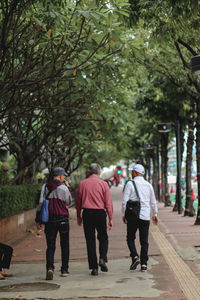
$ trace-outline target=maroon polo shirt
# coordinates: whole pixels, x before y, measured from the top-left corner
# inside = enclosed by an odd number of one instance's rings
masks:
[[[80,219],[81,215],[81,210],[84,209],[105,209],[108,215],[110,221],[111,220],[113,219],[113,206],[109,188],[107,183],[103,180],[99,179],[99,176],[95,174],[91,174],[88,178],[83,180],[79,183],[78,190],[77,198],[76,200],[77,218]]]

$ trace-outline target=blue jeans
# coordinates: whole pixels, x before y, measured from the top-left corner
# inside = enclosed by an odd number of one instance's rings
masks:
[[[47,246],[46,255],[46,269],[48,270],[50,269],[54,270],[54,257],[56,246],[56,240],[57,234],[59,231],[60,237],[61,256],[62,262],[61,271],[65,271],[68,270],[69,256],[69,222],[67,217],[65,217],[58,220],[52,221],[51,221],[45,224],[45,230]]]
[[[146,220],[131,218],[130,217],[127,221],[127,243],[130,251],[130,255],[132,259],[136,256],[138,256],[138,253],[135,245],[136,231],[139,230],[139,236],[141,248],[140,255],[141,266],[143,264],[147,265],[148,257],[148,248],[149,244],[148,241],[149,229],[150,221]]]

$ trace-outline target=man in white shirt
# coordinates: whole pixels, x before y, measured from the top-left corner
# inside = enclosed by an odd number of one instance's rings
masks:
[[[134,186],[132,181],[130,181],[126,184],[123,195],[122,206],[122,211],[123,215],[122,219],[125,224],[127,224],[127,244],[130,251],[130,255],[132,259],[132,263],[129,270],[135,270],[140,262],[141,266],[141,271],[144,272],[147,270],[148,252],[148,239],[150,220],[151,208],[153,215],[152,219],[154,224],[157,224],[158,221],[157,216],[158,211],[154,191],[152,185],[144,179],[145,169],[141,164],[136,164],[132,169],[132,176],[136,186],[140,200],[140,206],[139,219],[133,216],[125,217],[126,205],[128,200],[137,201],[139,200]],[[138,228],[141,248],[140,255],[140,260],[135,244],[136,232]]]

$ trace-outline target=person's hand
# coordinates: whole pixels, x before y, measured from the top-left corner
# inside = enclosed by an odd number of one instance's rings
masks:
[[[152,219],[154,225],[157,225],[158,224],[158,220],[157,216],[153,216]]]
[[[77,217],[77,223],[80,227],[82,224],[82,217]]]
[[[109,220],[108,225],[108,230],[111,230],[113,226],[113,220]]]
[[[122,219],[125,224],[127,224],[127,221],[124,215],[122,218]]]
[[[65,180],[64,183],[69,189],[70,186],[67,180]]]

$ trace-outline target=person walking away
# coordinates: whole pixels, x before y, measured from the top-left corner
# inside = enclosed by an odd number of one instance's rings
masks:
[[[125,224],[127,224],[127,244],[130,251],[130,255],[132,259],[130,270],[135,270],[140,263],[141,265],[141,271],[144,272],[147,270],[148,252],[148,247],[149,245],[148,240],[150,220],[150,214],[152,208],[153,215],[152,219],[154,224],[158,223],[157,214],[158,212],[156,200],[153,188],[151,184],[144,179],[145,169],[141,164],[136,164],[132,169],[132,177],[136,186],[136,190],[132,181],[127,182],[123,195],[122,204],[122,212],[123,216],[122,219]],[[127,201],[130,200],[134,201],[138,201],[138,197],[139,195],[140,201],[140,207],[139,218],[125,214],[126,210]],[[140,255],[140,259],[135,245],[136,233],[137,230],[139,230],[139,236],[141,248]],[[137,192],[139,193],[137,197]]]
[[[2,243],[0,243],[0,280],[4,280],[7,277],[12,277],[13,275],[9,273],[6,273],[4,269],[4,268],[9,270],[12,257],[13,249],[12,247],[6,244]]]
[[[71,195],[68,188],[68,183],[65,178],[67,175],[64,169],[60,167],[53,168],[53,179],[43,186],[41,193],[39,206],[37,210],[36,216],[36,220],[37,228],[40,229],[41,227],[39,215],[44,197],[44,192],[49,202],[49,221],[45,225],[45,231],[47,247],[46,254],[46,280],[53,280],[54,266],[54,257],[56,246],[56,239],[58,231],[60,235],[61,257],[62,261],[61,270],[61,276],[66,277],[69,273],[68,269],[69,257],[69,214],[67,206],[71,203],[72,199]]]
[[[107,272],[108,268],[106,264],[107,260],[108,244],[107,223],[106,219],[108,214],[109,221],[108,222],[108,229],[110,230],[113,225],[113,206],[111,197],[108,185],[105,181],[99,178],[101,171],[100,165],[96,163],[92,163],[89,168],[89,177],[83,180],[79,183],[77,197],[76,201],[77,217],[77,221],[78,225],[81,225],[83,220],[83,225],[87,248],[88,261],[89,267],[92,276],[98,275],[98,266],[96,250],[96,242],[95,231],[97,231],[97,238],[99,242],[99,265],[102,272]]]

